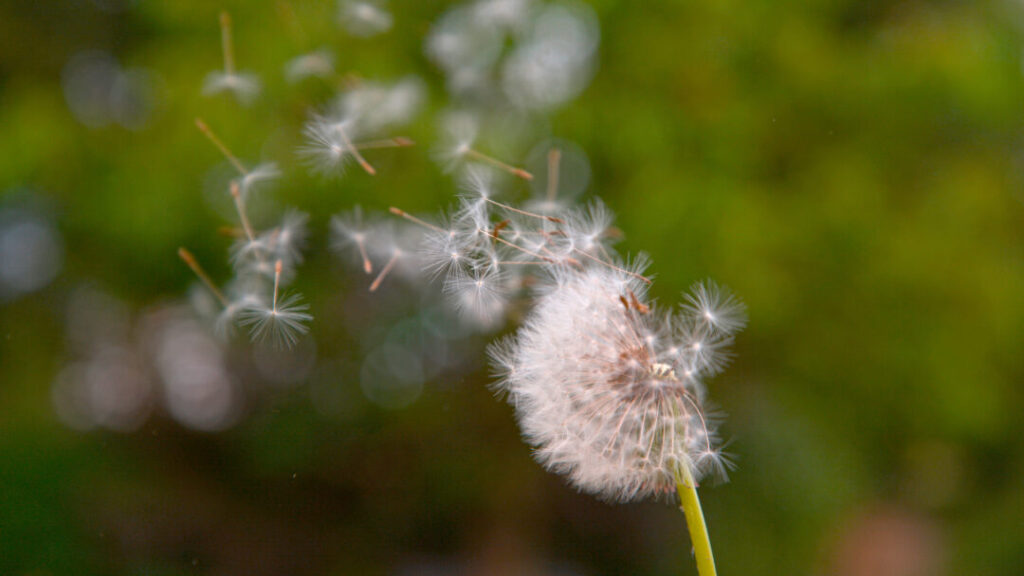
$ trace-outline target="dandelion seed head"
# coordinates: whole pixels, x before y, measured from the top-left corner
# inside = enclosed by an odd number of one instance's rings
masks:
[[[554,272],[554,284],[538,297],[536,307],[515,337],[501,342],[489,351],[500,378],[499,389],[508,393],[526,440],[534,446],[537,459],[550,470],[566,475],[575,487],[609,500],[628,501],[673,492],[682,466],[686,466],[697,479],[718,473],[719,453],[714,420],[707,418],[694,370],[675,351],[685,349],[673,331],[671,317],[653,311],[644,303],[646,283],[622,270],[594,266],[578,270],[567,268]]]

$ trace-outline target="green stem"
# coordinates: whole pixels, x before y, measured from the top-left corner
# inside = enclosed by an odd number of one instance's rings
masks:
[[[683,465],[677,480],[677,489],[680,499],[680,507],[685,515],[697,564],[699,576],[716,576],[716,570],[707,528],[698,496],[696,483],[688,467]]]

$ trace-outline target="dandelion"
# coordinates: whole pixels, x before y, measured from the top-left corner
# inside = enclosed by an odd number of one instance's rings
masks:
[[[260,92],[260,84],[258,78],[253,74],[237,72],[235,66],[231,28],[231,18],[227,12],[222,12],[220,18],[224,70],[212,72],[204,79],[203,90],[203,95],[212,95],[224,92],[232,92],[241,104],[250,104]]]
[[[499,378],[498,388],[508,394],[525,438],[535,449],[535,457],[549,470],[565,475],[576,488],[611,501],[630,501],[678,492],[689,522],[702,574],[713,574],[711,551],[695,491],[698,482],[707,477],[723,477],[729,462],[722,456],[714,419],[708,417],[703,401],[702,377],[720,367],[722,349],[706,342],[724,342],[743,324],[735,300],[716,291],[718,303],[731,303],[732,324],[711,322],[693,303],[707,300],[708,291],[700,290],[678,314],[660,314],[644,302],[647,285],[638,278],[642,268],[589,267],[583,270],[555,269],[553,284],[538,298],[536,306],[517,335],[489,348]]]
[[[279,290],[283,265],[279,259],[275,264],[275,279],[272,303],[270,307],[254,306],[245,309],[239,314],[242,325],[250,327],[252,340],[258,342],[270,342],[281,348],[291,348],[297,343],[298,337],[308,331],[306,323],[313,319],[306,311],[309,305],[302,303],[298,294],[279,298]]]

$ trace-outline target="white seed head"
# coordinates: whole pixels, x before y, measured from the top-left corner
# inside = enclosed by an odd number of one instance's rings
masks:
[[[565,474],[576,488],[610,500],[627,501],[673,492],[682,467],[687,467],[697,480],[714,473],[722,464],[713,423],[706,417],[694,371],[670,350],[683,350],[687,343],[677,342],[667,316],[657,314],[643,304],[645,283],[624,271],[595,266],[581,270],[563,269],[556,272],[554,285],[538,298],[536,307],[515,337],[491,348],[491,356],[501,380],[498,387],[508,393],[526,440],[534,446],[537,459],[551,471]]]

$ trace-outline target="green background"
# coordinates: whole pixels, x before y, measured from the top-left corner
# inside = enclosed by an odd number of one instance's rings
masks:
[[[408,317],[396,294],[368,297],[362,276],[327,251],[327,220],[356,203],[377,210],[393,205],[427,214],[452,202],[457,185],[430,160],[437,111],[446,106],[441,75],[421,53],[425,34],[446,3],[393,1],[394,30],[368,40],[350,38],[334,25],[332,3],[295,3],[298,28],[284,24],[276,1],[143,1],[122,12],[103,12],[90,2],[13,0],[0,4],[0,204],[20,202],[28,191],[50,209],[65,243],[65,267],[53,285],[0,307],[0,574],[174,574],[695,574],[682,515],[668,503],[610,505],[576,492],[535,463],[518,435],[511,408],[491,394],[482,337],[468,341],[464,365],[430,382],[412,406],[390,411],[367,402],[357,378],[367,343]],[[1015,2],[756,1],[640,2],[593,1],[602,27],[598,72],[587,91],[549,119],[552,134],[579,143],[593,163],[591,193],[605,199],[626,237],[620,249],[653,257],[654,297],[672,304],[693,281],[710,277],[730,287],[749,307],[749,326],[738,338],[732,367],[709,382],[710,397],[729,415],[723,427],[738,465],[729,483],[700,490],[721,574],[1019,574],[1024,561],[1024,145],[1024,8]],[[275,198],[311,213],[313,236],[295,286],[311,304],[320,363],[313,382],[255,394],[241,423],[223,433],[194,433],[157,412],[135,433],[71,431],[56,420],[50,399],[51,382],[70,359],[63,328],[68,294],[86,282],[142,309],[183,296],[194,279],[174,251],[189,246],[218,279],[228,276],[222,216],[204,199],[204,178],[223,160],[193,126],[202,115],[244,159],[275,158],[286,171]],[[308,110],[330,96],[326,85],[287,86],[280,72],[287,59],[321,45],[334,49],[340,70],[382,80],[417,73],[429,84],[429,110],[405,132],[422,146],[376,156],[377,178],[352,170],[339,182],[307,177],[292,153]],[[63,65],[80,49],[106,49],[125,66],[145,67],[161,76],[159,107],[145,129],[86,128],[70,113],[59,84]],[[199,93],[204,75],[221,65],[217,13],[224,7],[233,14],[239,67],[259,73],[267,86],[252,108]],[[872,556],[909,556],[903,571],[870,567]],[[325,414],[310,390],[329,390],[338,406]]]

